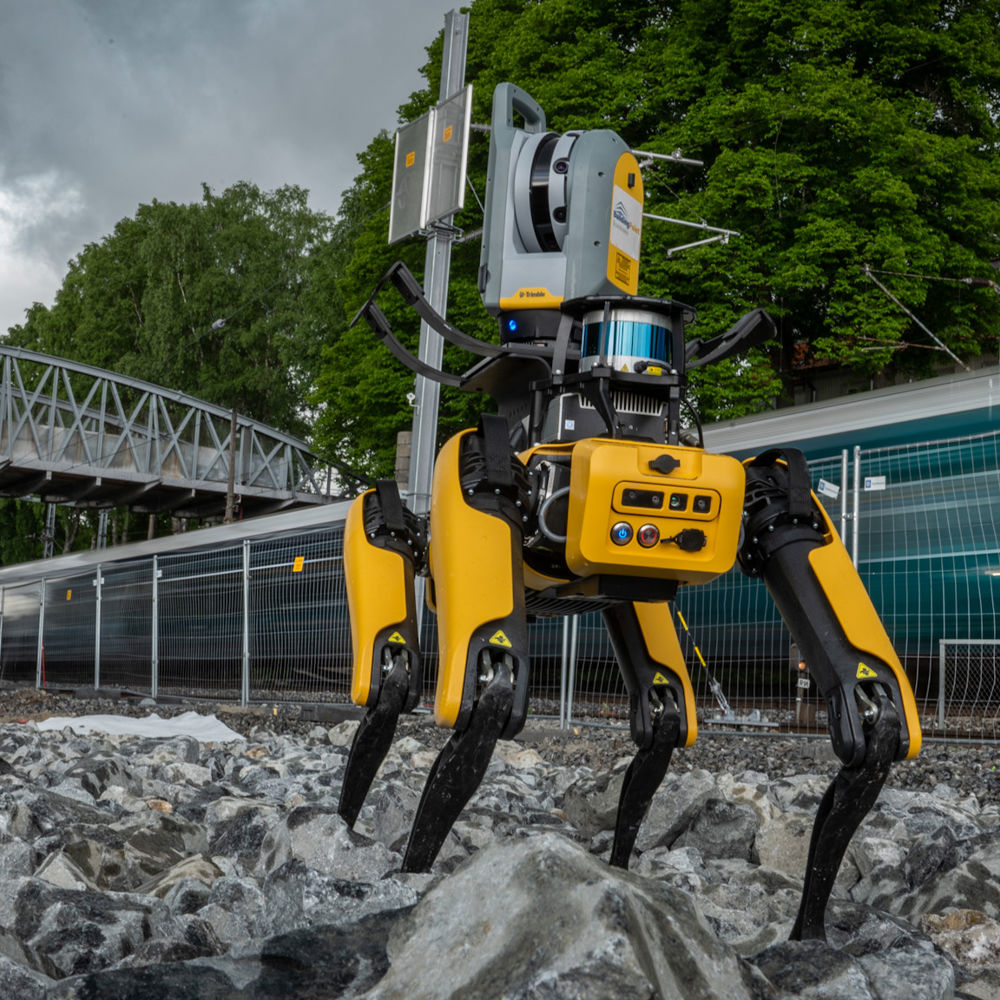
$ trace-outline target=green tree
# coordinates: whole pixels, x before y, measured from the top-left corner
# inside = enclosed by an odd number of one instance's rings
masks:
[[[644,229],[640,294],[679,299],[698,309],[690,336],[710,337],[756,306],[766,307],[779,323],[774,346],[698,373],[692,387],[707,420],[736,416],[774,405],[793,383],[797,357],[848,367],[862,375],[929,374],[942,355],[928,349],[924,334],[865,277],[864,266],[888,272],[893,289],[958,355],[969,357],[991,348],[1000,333],[996,292],[962,279],[991,280],[1000,250],[1000,168],[997,115],[1000,86],[1000,0],[942,2],[883,0],[607,0],[474,0],[471,11],[467,77],[475,87],[473,121],[488,122],[494,85],[507,79],[526,89],[546,111],[550,129],[614,128],[634,147],[669,153],[678,148],[705,163],[701,169],[656,165],[644,171],[648,211],[738,230],[731,240],[672,255],[671,248],[698,238],[698,232],[648,221]],[[413,380],[365,330],[345,328],[390,261],[401,255],[419,275],[423,244],[386,247],[393,144],[382,134],[361,155],[363,171],[346,197],[337,226],[337,314],[315,401],[322,408],[315,439],[380,472],[389,472],[394,434],[411,422],[405,399]],[[472,333],[494,335],[475,290],[479,244],[462,244],[452,263],[449,318]],[[428,47],[427,85],[400,108],[400,121],[411,120],[437,101],[441,36]],[[470,420],[469,404],[443,392],[441,436]],[[474,134],[470,151],[470,179],[482,195],[488,142]],[[389,305],[389,319],[415,345],[415,321],[398,302]],[[473,198],[455,222],[469,232],[482,225],[478,205]]]
[[[305,405],[319,362],[322,340],[329,324],[311,287],[317,271],[312,253],[326,246],[333,220],[307,206],[307,191],[290,185],[268,193],[242,181],[217,195],[205,185],[201,202],[184,205],[154,201],[140,206],[134,218],[122,219],[108,237],[85,247],[73,261],[52,308],[34,304],[24,324],[10,329],[8,343],[95,365],[177,389],[240,412],[287,431],[303,434],[309,429]]]

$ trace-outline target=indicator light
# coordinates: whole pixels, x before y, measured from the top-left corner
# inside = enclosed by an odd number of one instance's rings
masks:
[[[660,539],[660,532],[656,526],[652,524],[644,524],[638,530],[636,537],[639,544],[644,547],[648,548],[657,545]]]
[[[614,544],[619,545],[625,545],[629,543],[633,535],[633,528],[626,522],[618,522],[611,528],[611,539]]]

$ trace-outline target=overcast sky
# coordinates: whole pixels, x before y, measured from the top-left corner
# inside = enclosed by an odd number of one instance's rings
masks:
[[[450,0],[0,0],[0,333],[24,319],[24,310],[37,300],[50,306],[65,274],[67,262],[89,242],[98,241],[142,202],[200,200],[202,180],[218,191],[241,179],[269,190],[287,183],[308,188],[311,207],[335,214],[342,194],[358,172],[356,156],[380,128],[396,129],[396,108],[421,84],[418,68],[426,61],[425,49],[444,24],[444,14],[460,4]]]

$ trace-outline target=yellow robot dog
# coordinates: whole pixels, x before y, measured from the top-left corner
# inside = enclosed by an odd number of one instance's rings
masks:
[[[719,360],[772,335],[774,323],[759,309],[713,340],[684,340],[694,310],[680,303],[636,296],[643,183],[636,159],[614,132],[549,133],[541,109],[522,90],[504,83],[495,92],[480,288],[486,307],[500,321],[499,347],[463,335],[430,308],[418,283],[402,264],[394,265],[359,314],[395,355],[416,372],[493,397],[499,410],[446,442],[435,464],[429,525],[405,508],[393,483],[386,480],[354,501],[345,530],[345,563],[354,647],[353,700],[367,709],[350,752],[340,803],[340,814],[353,825],[402,712],[416,704],[422,680],[413,584],[415,573],[429,574],[428,599],[438,616],[440,657],[434,710],[436,722],[455,731],[430,770],[402,863],[407,872],[429,869],[456,818],[481,781],[497,739],[513,737],[524,725],[529,693],[528,618],[601,610],[629,696],[631,737],[639,749],[624,777],[610,861],[627,868],[638,830],[675,748],[693,744],[697,731],[693,692],[669,610],[678,588],[705,583],[735,566],[763,579],[828,704],[831,740],[843,766],[821,802],[814,826],[801,904],[792,938],[825,938],[824,912],[846,846],[883,786],[893,761],[918,754],[921,736],[911,687],[874,608],[831,522],[809,487],[807,467],[799,451],[771,451],[746,462],[707,452],[682,422],[686,370]],[[441,335],[485,359],[460,377],[428,368],[401,346],[374,300],[390,283]],[[526,127],[513,126],[514,110]]]

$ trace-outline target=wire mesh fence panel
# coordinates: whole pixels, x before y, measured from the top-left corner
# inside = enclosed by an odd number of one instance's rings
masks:
[[[939,644],[937,720],[938,735],[963,736],[983,736],[994,740],[1000,734],[1000,640],[961,640],[941,639]]]
[[[861,452],[863,488],[859,497],[859,569],[914,688],[923,728],[928,735],[954,734],[960,727],[956,721],[939,715],[939,643],[940,639],[995,640],[1000,595],[1000,433]],[[993,730],[988,727],[976,735],[985,737]]]
[[[101,600],[100,669],[99,675],[101,687],[114,687],[148,693],[152,690],[153,584],[153,560],[145,559],[122,565],[112,565],[102,568]]]
[[[243,546],[205,552],[187,552],[159,558],[160,577],[158,581],[159,683],[160,693],[183,693],[240,699],[242,684],[243,638]]]
[[[558,717],[560,713],[560,700],[563,683],[564,659],[564,637],[571,619],[545,616],[537,618],[529,624],[528,635],[530,670],[529,713],[534,716]]]
[[[439,650],[437,617],[424,602],[418,612],[421,616],[420,635],[422,670],[423,676],[421,705],[429,708],[433,705],[436,691],[439,662]]]
[[[39,646],[38,641],[41,582],[33,582],[27,584],[4,588],[2,625],[0,625],[0,680],[9,683],[36,683],[37,675]]]
[[[59,580],[46,581],[44,591],[45,608],[42,641],[42,686],[92,686],[95,682],[95,654],[97,594],[97,570],[88,574]]]
[[[566,710],[569,719],[611,722],[617,720],[627,722],[629,699],[602,615],[596,611],[577,615],[575,626],[575,643],[571,646],[572,666],[570,700]]]
[[[343,529],[328,529],[316,532],[256,542],[250,546],[249,614],[250,700],[284,699],[343,702],[350,699],[351,669],[351,639],[343,570]]]

